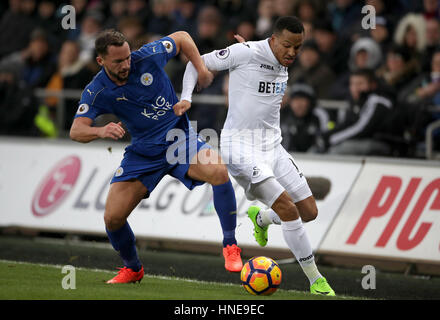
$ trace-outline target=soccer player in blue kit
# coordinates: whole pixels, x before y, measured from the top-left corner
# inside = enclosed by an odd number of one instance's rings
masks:
[[[123,260],[124,266],[109,283],[127,283],[139,281],[143,278],[144,271],[136,250],[135,237],[126,218],[143,198],[147,198],[164,176],[168,174],[178,179],[190,190],[206,182],[212,185],[215,208],[219,217],[223,233],[223,253],[225,260],[225,268],[229,271],[238,272],[242,269],[241,251],[235,239],[236,215],[236,200],[227,169],[219,154],[202,141],[193,130],[186,115],[175,116],[173,106],[189,101],[179,102],[171,83],[163,68],[169,60],[181,52],[191,61],[198,71],[198,82],[201,87],[209,86],[213,76],[206,67],[193,40],[187,32],[179,31],[143,46],[139,50],[131,52],[130,47],[123,34],[114,30],[105,30],[97,38],[95,42],[97,61],[102,68],[84,90],[70,132],[71,140],[85,143],[101,138],[121,139],[125,133],[122,123],[110,123],[102,127],[93,126],[94,119],[100,114],[111,113],[117,116],[125,125],[132,137],[131,145],[126,147],[123,160],[113,176],[105,207],[104,220],[107,234],[112,245]],[[185,161],[168,161],[167,151],[175,141],[167,141],[167,132],[176,129],[185,133]]]

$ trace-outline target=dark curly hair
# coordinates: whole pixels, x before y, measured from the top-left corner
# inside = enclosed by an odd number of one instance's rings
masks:
[[[95,48],[97,55],[104,56],[109,52],[107,52],[108,46],[122,46],[127,40],[125,36],[121,33],[113,29],[109,29],[101,32],[98,36],[95,41]]]

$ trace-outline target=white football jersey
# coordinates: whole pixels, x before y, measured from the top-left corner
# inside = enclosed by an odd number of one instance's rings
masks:
[[[222,50],[217,50],[203,56],[207,68],[211,70],[229,70],[229,106],[227,116],[221,136],[222,142],[226,140],[231,142],[239,140],[248,144],[257,145],[267,150],[275,148],[282,141],[280,125],[280,106],[287,87],[288,75],[288,69],[280,64],[274,55],[269,45],[269,39],[256,41],[234,44]]]

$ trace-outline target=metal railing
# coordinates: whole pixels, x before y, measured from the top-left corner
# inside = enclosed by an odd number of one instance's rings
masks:
[[[440,120],[438,120],[431,123],[427,126],[425,138],[426,152],[426,159],[431,160],[433,160],[440,159],[440,153],[435,153],[434,150],[434,131],[440,128]]]
[[[66,99],[80,100],[82,90],[75,89],[51,90],[42,88],[38,88],[33,92],[38,99],[44,99],[50,97],[54,97],[58,99],[57,103],[56,118],[55,124],[58,130],[60,137],[68,137],[68,132],[64,128]],[[433,132],[440,127],[440,120],[432,123],[427,127],[425,139],[426,145],[426,159],[437,159],[440,157],[440,153],[434,153]],[[193,94],[193,103],[211,105],[226,105],[226,99],[224,95]],[[317,101],[317,105],[328,110],[339,112],[346,110],[349,106],[349,102],[342,100],[331,100],[321,99]],[[440,110],[440,106],[435,106],[429,109],[436,112]],[[181,97],[179,93],[177,97]]]

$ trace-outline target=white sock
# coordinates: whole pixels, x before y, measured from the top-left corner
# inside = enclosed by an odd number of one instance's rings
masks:
[[[271,209],[267,209],[269,210],[260,210],[256,217],[257,223],[260,227],[264,227],[269,225],[271,224],[275,224],[280,225],[281,221],[278,215]]]
[[[281,221],[281,226],[283,233],[284,238],[288,246],[296,258],[303,270],[303,271],[309,280],[310,284],[313,284],[316,280],[322,276],[319,272],[315,263],[314,257],[310,243],[306,231],[300,218],[296,220],[290,221]]]

